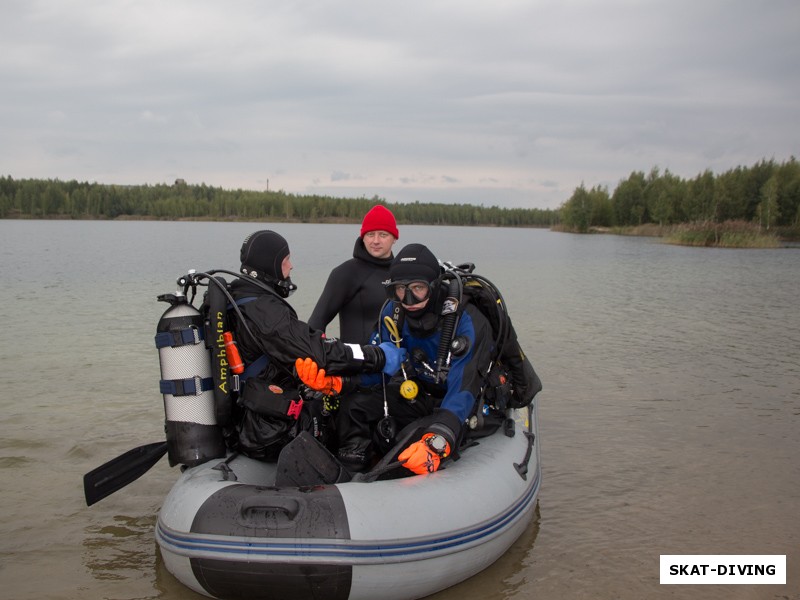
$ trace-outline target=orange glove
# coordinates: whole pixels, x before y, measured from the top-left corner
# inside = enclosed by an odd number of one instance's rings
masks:
[[[341,392],[342,388],[342,377],[338,376],[328,376],[324,369],[319,369],[317,364],[310,358],[302,359],[298,358],[295,364],[298,376],[304,384],[313,389],[327,395],[337,394]]]
[[[428,440],[434,437],[434,433],[425,433],[420,440],[412,444],[403,451],[398,457],[403,466],[418,475],[422,475],[434,472],[438,470],[441,460],[450,454],[450,445],[445,440],[445,446],[444,450],[441,454],[436,451],[428,444]]]

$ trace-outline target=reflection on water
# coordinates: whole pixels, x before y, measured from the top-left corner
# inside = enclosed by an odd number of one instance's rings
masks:
[[[539,532],[540,520],[539,505],[537,501],[531,524],[505,554],[489,567],[480,573],[468,580],[432,596],[430,600],[501,600],[514,597],[520,592],[527,580],[527,572],[533,562],[533,556],[534,544]]]
[[[22,456],[5,456],[0,458],[0,469],[20,469],[31,463],[29,458]]]
[[[152,534],[156,519],[155,515],[134,517],[117,515],[109,525],[93,525],[86,528],[83,543],[83,563],[95,579],[120,581],[141,579],[143,574],[154,570],[155,562],[152,543],[153,539]]]
[[[158,592],[157,598],[168,599],[193,600],[207,600],[207,597],[196,593],[185,586],[176,579],[167,569],[162,558],[158,545],[154,541],[153,550],[156,559],[155,582],[155,588]]]

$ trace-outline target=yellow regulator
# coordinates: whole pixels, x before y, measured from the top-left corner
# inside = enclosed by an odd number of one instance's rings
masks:
[[[416,382],[409,380],[405,368],[405,364],[400,364],[404,379],[400,386],[400,393],[402,397],[413,402],[416,398],[419,390]],[[398,328],[396,322],[388,315],[384,317],[384,323],[390,335],[391,340],[395,343],[396,347],[401,348],[401,340]]]
[[[418,385],[414,381],[406,379],[401,383],[400,388],[400,393],[402,397],[408,400],[413,400],[417,397],[418,393]]]

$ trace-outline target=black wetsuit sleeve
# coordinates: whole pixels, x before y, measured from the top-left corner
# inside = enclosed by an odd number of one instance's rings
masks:
[[[340,265],[331,272],[325,286],[309,319],[308,324],[312,329],[324,331],[335,317],[352,298],[356,289],[347,280],[344,270],[344,265]]]

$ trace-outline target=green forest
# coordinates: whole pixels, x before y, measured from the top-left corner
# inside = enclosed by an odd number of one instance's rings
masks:
[[[92,219],[231,220],[281,222],[360,222],[366,212],[377,203],[390,207],[399,223],[476,226],[529,227],[550,227],[558,222],[557,210],[488,207],[459,204],[412,203],[408,204],[388,203],[376,196],[372,198],[341,198],[313,195],[296,195],[278,191],[227,190],[202,184],[192,185],[179,180],[172,184],[122,186],[72,181],[30,179],[16,180],[8,176],[0,178],[0,218]]]
[[[683,179],[666,170],[662,172],[655,167],[648,174],[633,171],[627,179],[621,181],[611,194],[606,187],[598,186],[587,189],[582,184],[560,208],[560,219],[562,227],[569,230],[584,232],[595,228],[634,227],[653,224],[663,227],[679,224],[698,223],[720,224],[730,222],[741,222],[753,224],[765,230],[776,228],[797,230],[800,226],[800,165],[793,156],[783,164],[764,160],[750,167],[737,167],[715,176],[709,169],[690,180]]]
[[[390,203],[379,197],[343,198],[314,195],[297,195],[279,191],[228,190],[203,184],[190,184],[178,179],[174,184],[138,185],[114,185],[53,179],[14,179],[9,176],[0,177],[0,218],[93,219],[228,220],[282,222],[358,222],[373,204],[381,203],[391,208],[399,223],[473,226],[542,227],[578,232],[612,229],[622,230],[652,225],[662,228],[683,224],[713,224],[738,223],[795,238],[800,230],[800,163],[793,157],[782,163],[764,160],[749,167],[739,166],[716,176],[709,169],[689,180],[654,167],[649,173],[634,171],[611,192],[602,185],[588,189],[582,183],[558,209],[534,209],[489,207],[464,204],[408,203]]]

